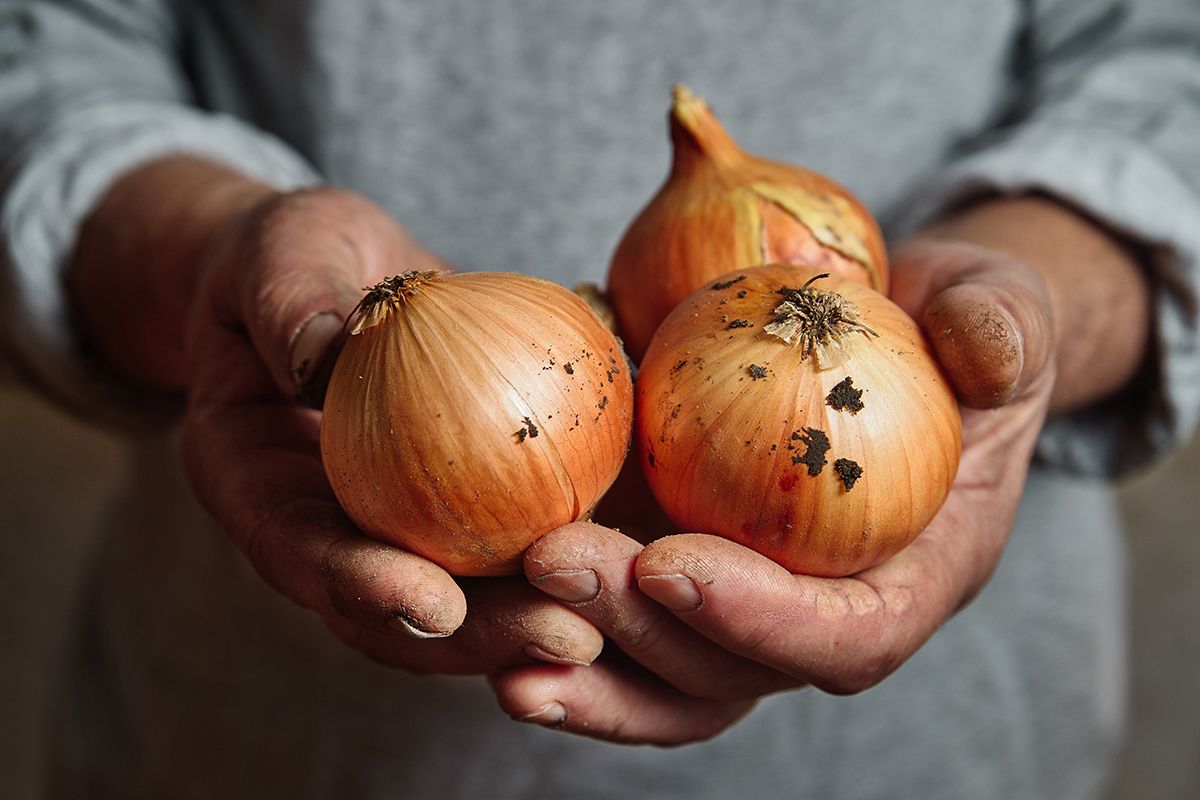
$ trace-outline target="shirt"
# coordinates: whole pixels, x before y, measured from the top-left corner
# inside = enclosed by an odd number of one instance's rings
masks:
[[[45,395],[97,420],[139,426],[162,401],[112,378],[76,338],[59,279],[81,220],[118,175],[144,161],[175,151],[212,157],[284,188],[325,180],[361,191],[391,211],[425,244],[460,267],[530,272],[559,281],[599,280],[623,228],[664,178],[669,158],[664,119],[670,85],[680,80],[706,96],[746,150],[818,169],[852,188],[895,236],[955,203],[985,192],[1043,191],[1079,208],[1139,249],[1155,292],[1155,348],[1138,391],[1048,423],[1012,539],[996,575],[978,599],[882,686],[850,699],[801,691],[766,699],[750,717],[712,742],[667,751],[607,745],[509,723],[477,680],[412,677],[378,668],[334,641],[315,620],[267,590],[197,507],[183,481],[172,436],[132,445],[130,487],[108,520],[113,534],[95,573],[67,687],[55,769],[60,796],[519,797],[731,797],[1090,797],[1100,790],[1122,718],[1122,565],[1117,526],[1103,485],[1064,473],[1112,475],[1164,451],[1189,433],[1200,405],[1196,296],[1200,208],[1200,13],[1184,0],[989,0],[868,2],[864,0],[666,0],[439,2],[296,0],[6,0],[0,3],[0,296],[3,351]]]

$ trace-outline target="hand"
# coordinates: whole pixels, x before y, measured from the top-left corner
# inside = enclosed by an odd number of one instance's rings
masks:
[[[456,582],[440,568],[418,556],[364,537],[342,512],[324,475],[319,452],[319,413],[293,400],[300,388],[319,398],[313,387],[330,363],[346,317],[362,296],[362,288],[404,270],[441,265],[440,260],[416,244],[387,214],[360,196],[337,190],[321,189],[287,194],[269,194],[215,233],[190,312],[188,400],[183,432],[185,461],[197,495],[270,585],[302,606],[314,610],[338,637],[380,662],[418,672],[481,673],[535,661],[584,665],[597,656],[602,643],[601,635],[581,617],[516,578]]]
[[[677,744],[710,737],[737,720],[764,694],[808,684],[836,694],[856,693],[877,684],[909,658],[949,617],[980,590],[998,562],[1018,504],[1032,447],[1043,421],[1054,380],[1053,339],[1049,301],[1039,273],[1019,260],[985,248],[928,239],[910,244],[895,255],[893,298],[921,323],[963,404],[964,450],[957,479],[941,512],[909,547],[883,564],[848,578],[828,579],[794,575],[756,553],[725,539],[696,533],[668,536],[643,547],[612,529],[582,524],[567,526],[537,542],[526,555],[526,574],[534,585],[573,606],[618,645],[624,657],[605,658],[588,668],[519,667],[492,678],[501,706],[513,717],[615,741]]]

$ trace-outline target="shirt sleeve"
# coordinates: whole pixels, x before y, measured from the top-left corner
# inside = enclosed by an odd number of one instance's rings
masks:
[[[1190,438],[1200,414],[1200,334],[1197,327],[1197,300],[1200,281],[1200,6],[1188,0],[1140,0],[1128,2],[1060,0],[1025,4],[1031,13],[1015,60],[1012,101],[1005,120],[963,150],[923,191],[904,228],[973,198],[992,194],[1047,193],[1084,212],[1136,249],[1146,267],[1153,298],[1152,352],[1138,379],[1123,393],[1090,407],[1048,420],[1036,454],[1044,462],[1087,474],[1113,476],[1142,465]]]
[[[38,390],[71,410],[92,418],[122,423],[163,409],[164,403],[124,384],[88,358],[72,328],[61,277],[81,223],[106,190],[121,174],[140,164],[176,152],[211,158],[283,189],[318,182],[314,170],[284,143],[231,117],[197,109],[180,60],[179,20],[175,0],[60,0],[56,2],[6,2],[0,9],[0,349],[13,368]]]

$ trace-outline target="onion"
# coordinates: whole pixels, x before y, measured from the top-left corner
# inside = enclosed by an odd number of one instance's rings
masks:
[[[926,527],[944,501],[955,476],[961,448],[961,426],[956,400],[915,323],[886,297],[853,281],[792,265],[770,265],[733,272],[691,294],[661,325],[639,370],[635,430],[645,476],[658,502],[682,530],[722,535],[768,556],[794,572],[839,577],[866,569],[898,552]]]
[[[321,448],[326,473],[345,512],[366,534],[420,554],[458,576],[518,573],[521,554],[532,541],[556,527],[587,516],[618,474],[629,446],[632,412],[632,381],[619,343],[585,303],[563,287],[533,277],[501,273],[411,272],[386,280],[370,290],[351,319],[351,333],[331,375],[321,426]]]
[[[669,124],[675,155],[667,181],[627,229],[612,259],[608,276],[608,292],[626,348],[635,360],[641,359],[658,324],[694,289],[730,270],[771,263],[803,263],[845,276],[886,293],[888,276],[886,249],[877,224],[860,202],[846,189],[824,176],[797,166],[766,160],[744,152],[728,135],[704,101],[682,86],[675,86]]]

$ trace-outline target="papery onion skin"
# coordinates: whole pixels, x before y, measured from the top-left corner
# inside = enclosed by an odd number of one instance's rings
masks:
[[[956,399],[916,324],[887,298],[854,282],[833,275],[814,283],[849,300],[867,331],[852,330],[822,359],[763,331],[777,319],[781,287],[797,288],[820,273],[791,265],[771,265],[732,272],[696,291],[661,324],[637,376],[635,433],[644,472],[658,502],[681,530],[721,535],[764,554],[793,572],[837,578],[867,569],[897,553],[923,530],[941,507],[954,480],[961,451],[961,423]],[[862,394],[860,411],[836,410],[827,402],[831,391],[848,377]],[[862,473],[848,491],[834,467],[839,458],[852,462]],[[818,459],[808,452],[813,429],[828,438],[829,450]],[[811,476],[806,457],[821,464],[819,474]]]
[[[850,191],[824,176],[798,166],[759,158],[740,149],[700,97],[677,85],[668,121],[675,154],[667,181],[626,230],[611,260],[607,289],[628,353],[639,362],[658,324],[696,288],[730,270],[772,263],[801,263],[843,275],[886,293],[888,286],[888,264],[885,244],[875,219]]]
[[[417,553],[461,577],[519,573],[522,552],[543,533],[587,515],[617,476],[628,449],[632,420],[632,379],[618,341],[583,301],[561,286],[532,277],[506,273],[412,273],[411,292],[378,315],[378,323],[349,337],[332,373],[321,422],[321,450],[327,476],[344,511],[367,535]]]

